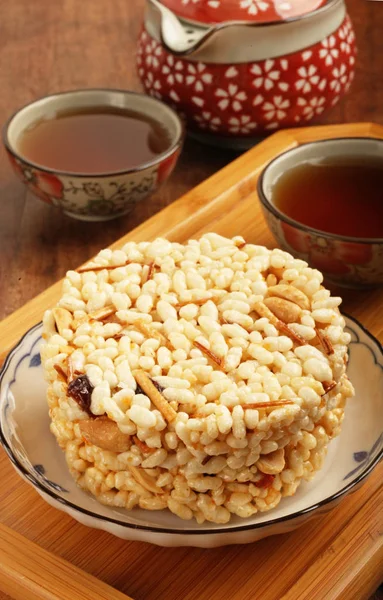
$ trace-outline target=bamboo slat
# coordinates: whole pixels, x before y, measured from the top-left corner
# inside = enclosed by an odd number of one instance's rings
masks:
[[[43,549],[36,544],[16,533],[4,525],[0,523],[0,580],[2,589],[16,600],[65,600],[129,600],[129,597],[77,568],[68,562]]]

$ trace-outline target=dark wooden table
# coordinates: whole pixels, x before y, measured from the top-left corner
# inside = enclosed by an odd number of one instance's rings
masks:
[[[57,91],[86,87],[112,87],[139,90],[140,86],[135,70],[135,44],[143,14],[144,0],[64,0],[54,2],[50,0],[18,0],[14,2],[0,0],[0,46],[1,50],[0,73],[0,123],[4,121],[18,107],[40,96]],[[9,166],[4,152],[0,152],[0,319],[12,312],[63,275],[67,269],[79,265],[101,248],[107,245],[161,209],[233,159],[235,154],[229,151],[208,149],[188,140],[180,162],[170,181],[155,195],[139,205],[133,213],[119,220],[103,223],[85,223],[71,219],[27,194],[22,184],[17,181]],[[330,123],[364,121],[383,122],[383,1],[349,0],[348,5],[355,27],[359,52],[356,78],[349,95],[320,122]]]

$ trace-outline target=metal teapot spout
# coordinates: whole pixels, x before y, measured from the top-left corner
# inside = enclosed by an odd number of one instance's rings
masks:
[[[184,26],[178,18],[172,11],[157,0],[149,0],[149,4],[155,9],[160,19],[160,25],[161,41],[166,50],[173,54],[180,56],[185,56],[191,54],[202,46],[204,42],[210,38],[216,27],[205,28],[193,26],[192,27]]]

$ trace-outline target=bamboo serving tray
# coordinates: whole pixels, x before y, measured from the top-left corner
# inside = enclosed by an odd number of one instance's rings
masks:
[[[379,465],[360,489],[347,497],[329,513],[293,532],[265,539],[254,544],[213,549],[183,548],[161,548],[138,542],[126,542],[101,531],[89,529],[49,506],[25,483],[17,476],[4,452],[0,449],[0,600],[102,600],[256,600],[363,600],[369,598],[383,577],[383,484],[383,464]],[[211,230],[226,236],[243,235],[247,241],[271,247],[275,244],[263,218],[256,194],[256,183],[263,166],[278,153],[305,142],[336,137],[366,136],[383,138],[383,126],[362,123],[288,130],[277,133],[261,143],[114,244],[118,246],[130,239],[137,241],[163,236],[179,242]],[[57,283],[0,323],[0,350],[2,357],[31,326],[41,319],[43,311],[57,301],[61,283]],[[367,292],[343,291],[343,309],[358,319],[378,338],[383,339],[382,289]]]

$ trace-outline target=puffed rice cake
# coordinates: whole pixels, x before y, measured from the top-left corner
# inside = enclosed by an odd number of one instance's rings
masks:
[[[344,331],[345,322],[338,309],[342,298],[334,297],[322,286],[323,274],[283,251],[246,243],[242,236],[228,239],[211,232],[184,245],[157,238],[154,242],[128,242],[119,250],[103,249],[86,267],[66,273],[62,296],[56,307],[46,312],[43,321],[45,342],[41,354],[47,382],[51,430],[65,454],[68,466],[77,483],[104,504],[129,509],[168,510],[183,519],[227,524],[233,515],[245,518],[276,507],[284,496],[293,496],[302,480],[309,480],[322,467],[329,441],[340,433],[346,401],[354,392],[346,374],[349,334]]]

